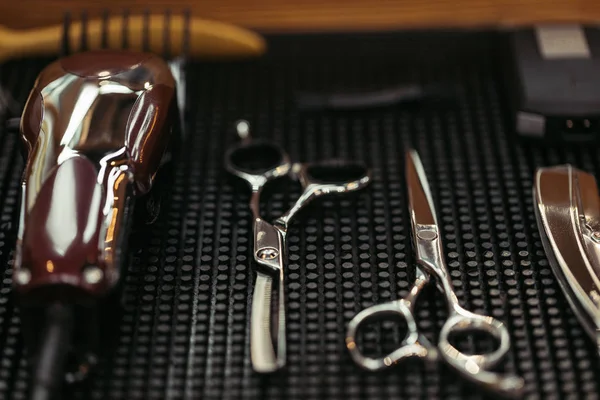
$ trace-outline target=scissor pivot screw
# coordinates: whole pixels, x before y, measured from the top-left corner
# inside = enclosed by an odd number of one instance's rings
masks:
[[[422,231],[419,231],[417,234],[418,237],[423,240],[431,241],[435,240],[438,236],[436,232],[431,230],[426,230]]]
[[[258,258],[265,260],[270,260],[275,258],[279,255],[279,251],[277,249],[268,247],[267,248],[259,249],[256,254]]]

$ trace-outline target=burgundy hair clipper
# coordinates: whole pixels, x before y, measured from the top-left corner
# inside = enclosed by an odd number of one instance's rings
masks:
[[[31,399],[51,399],[65,377],[85,373],[96,356],[98,339],[105,327],[99,326],[98,307],[119,281],[135,198],[148,193],[167,149],[177,112],[175,80],[166,62],[151,53],[103,50],[76,54],[55,61],[41,72],[27,101],[21,121],[21,129],[27,161],[23,177],[18,239],[14,269],[14,286],[21,305],[24,336],[33,367]]]

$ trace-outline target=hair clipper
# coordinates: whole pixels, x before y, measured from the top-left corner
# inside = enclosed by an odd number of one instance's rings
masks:
[[[26,166],[23,174],[18,236],[14,268],[14,287],[21,305],[24,337],[32,365],[31,399],[51,399],[66,376],[84,375],[97,356],[99,337],[102,331],[98,308],[119,281],[126,256],[126,247],[136,198],[146,195],[151,189],[162,160],[166,154],[177,113],[175,80],[166,62],[153,54],[140,52],[103,50],[75,54],[55,61],[40,73],[28,98],[21,121],[21,130]]]

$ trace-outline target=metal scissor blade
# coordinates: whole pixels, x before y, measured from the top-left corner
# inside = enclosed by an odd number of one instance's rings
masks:
[[[272,319],[272,291],[273,277],[258,270],[255,284],[253,298],[251,320],[251,359],[254,371],[261,373],[271,373],[284,366],[285,362],[285,342],[281,341],[285,339],[285,316],[283,300],[282,282],[280,280],[280,293],[278,306],[279,312]],[[277,329],[276,340],[273,337],[273,325]]]
[[[408,150],[405,155],[406,169],[406,179],[408,188],[409,208],[413,230],[418,226],[423,225],[437,225],[435,210],[429,186],[425,172],[418,153],[414,150]]]
[[[254,370],[261,373],[272,373],[285,365],[286,353],[285,328],[285,302],[283,266],[283,259],[285,255],[283,249],[285,238],[283,232],[274,226],[260,218],[256,218],[254,222],[254,260],[263,268],[258,272],[254,291],[251,320],[251,358]],[[272,313],[272,293],[273,281],[278,282],[278,294],[279,300],[276,306],[276,312]]]

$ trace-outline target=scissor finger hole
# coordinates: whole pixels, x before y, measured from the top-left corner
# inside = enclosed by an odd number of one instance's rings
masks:
[[[230,163],[235,169],[252,174],[262,174],[277,168],[284,163],[284,154],[277,146],[263,142],[254,143],[237,148],[230,153],[229,158]]]
[[[357,336],[357,342],[361,349],[363,355],[372,358],[381,358],[391,353],[401,346],[408,333],[408,323],[401,315],[389,313],[391,315],[386,315],[375,320],[368,320],[364,321]]]
[[[311,164],[306,166],[306,174],[312,181],[325,184],[329,183],[350,182],[358,181],[364,179],[368,174],[368,170],[366,166],[358,163],[351,163],[340,161],[333,161],[321,163]]]
[[[460,330],[450,332],[448,336],[448,342],[463,354],[468,355],[489,354],[494,352],[500,348],[500,339],[494,334],[480,328],[471,327]]]

